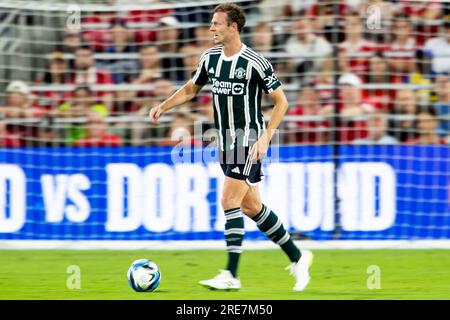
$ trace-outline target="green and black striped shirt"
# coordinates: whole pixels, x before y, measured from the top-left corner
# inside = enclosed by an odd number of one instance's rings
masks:
[[[216,46],[205,51],[202,55],[197,69],[193,75],[192,81],[197,85],[202,85],[210,84],[212,88],[214,112],[215,126],[219,134],[219,143],[221,150],[230,150],[237,146],[251,146],[261,135],[266,128],[261,109],[261,103],[262,91],[269,93],[277,89],[281,84],[274,73],[271,63],[262,56],[243,44],[241,50],[236,54],[230,57],[224,55],[222,45]]]

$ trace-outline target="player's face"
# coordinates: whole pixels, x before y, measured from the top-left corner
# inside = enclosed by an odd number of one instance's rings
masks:
[[[223,44],[228,42],[232,29],[227,20],[227,14],[223,12],[216,12],[213,16],[211,23],[210,30],[212,32],[214,44]]]

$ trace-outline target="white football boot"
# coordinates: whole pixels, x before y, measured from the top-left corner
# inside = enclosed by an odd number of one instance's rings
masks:
[[[301,253],[302,254],[300,259],[297,263],[293,263],[286,268],[286,270],[290,270],[290,274],[294,276],[296,280],[296,283],[293,289],[295,291],[303,291],[309,283],[310,281],[309,269],[312,264],[313,260],[313,255],[311,251],[307,250],[302,250]]]
[[[240,280],[232,276],[231,272],[228,270],[220,270],[219,269],[220,273],[212,279],[199,281],[199,284],[211,288],[209,289],[226,290],[237,290],[241,288],[241,284]]]

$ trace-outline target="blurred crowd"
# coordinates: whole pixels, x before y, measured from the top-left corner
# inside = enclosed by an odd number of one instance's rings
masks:
[[[329,143],[364,144],[450,144],[450,5],[440,1],[326,0],[284,0],[274,5],[265,0],[249,1],[246,10],[253,22],[246,27],[242,36],[245,43],[271,60],[279,79],[286,85],[290,104],[288,114],[282,128],[281,142],[288,144],[325,144]],[[179,85],[190,78],[198,63],[200,54],[213,45],[208,20],[186,23],[175,9],[122,12],[96,12],[82,17],[82,30],[68,29],[61,31],[61,43],[48,51],[45,71],[37,70],[32,81],[13,80],[7,85],[0,108],[0,147],[36,146],[109,146],[132,145],[173,145],[180,143],[202,145],[202,137],[181,138],[183,133],[193,134],[195,123],[201,123],[200,130],[204,132],[213,126],[212,96],[206,89],[194,100],[178,108],[159,126],[150,125],[146,119],[149,109],[171,95]],[[265,100],[263,112],[270,117],[271,105]],[[209,14],[210,6],[203,9]]]

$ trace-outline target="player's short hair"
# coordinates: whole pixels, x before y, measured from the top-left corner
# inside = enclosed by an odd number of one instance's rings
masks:
[[[223,12],[227,14],[227,18],[228,24],[230,24],[234,22],[237,24],[239,33],[243,30],[246,21],[245,14],[242,8],[236,4],[232,3],[224,3],[215,7],[214,12],[215,13],[219,12]]]

